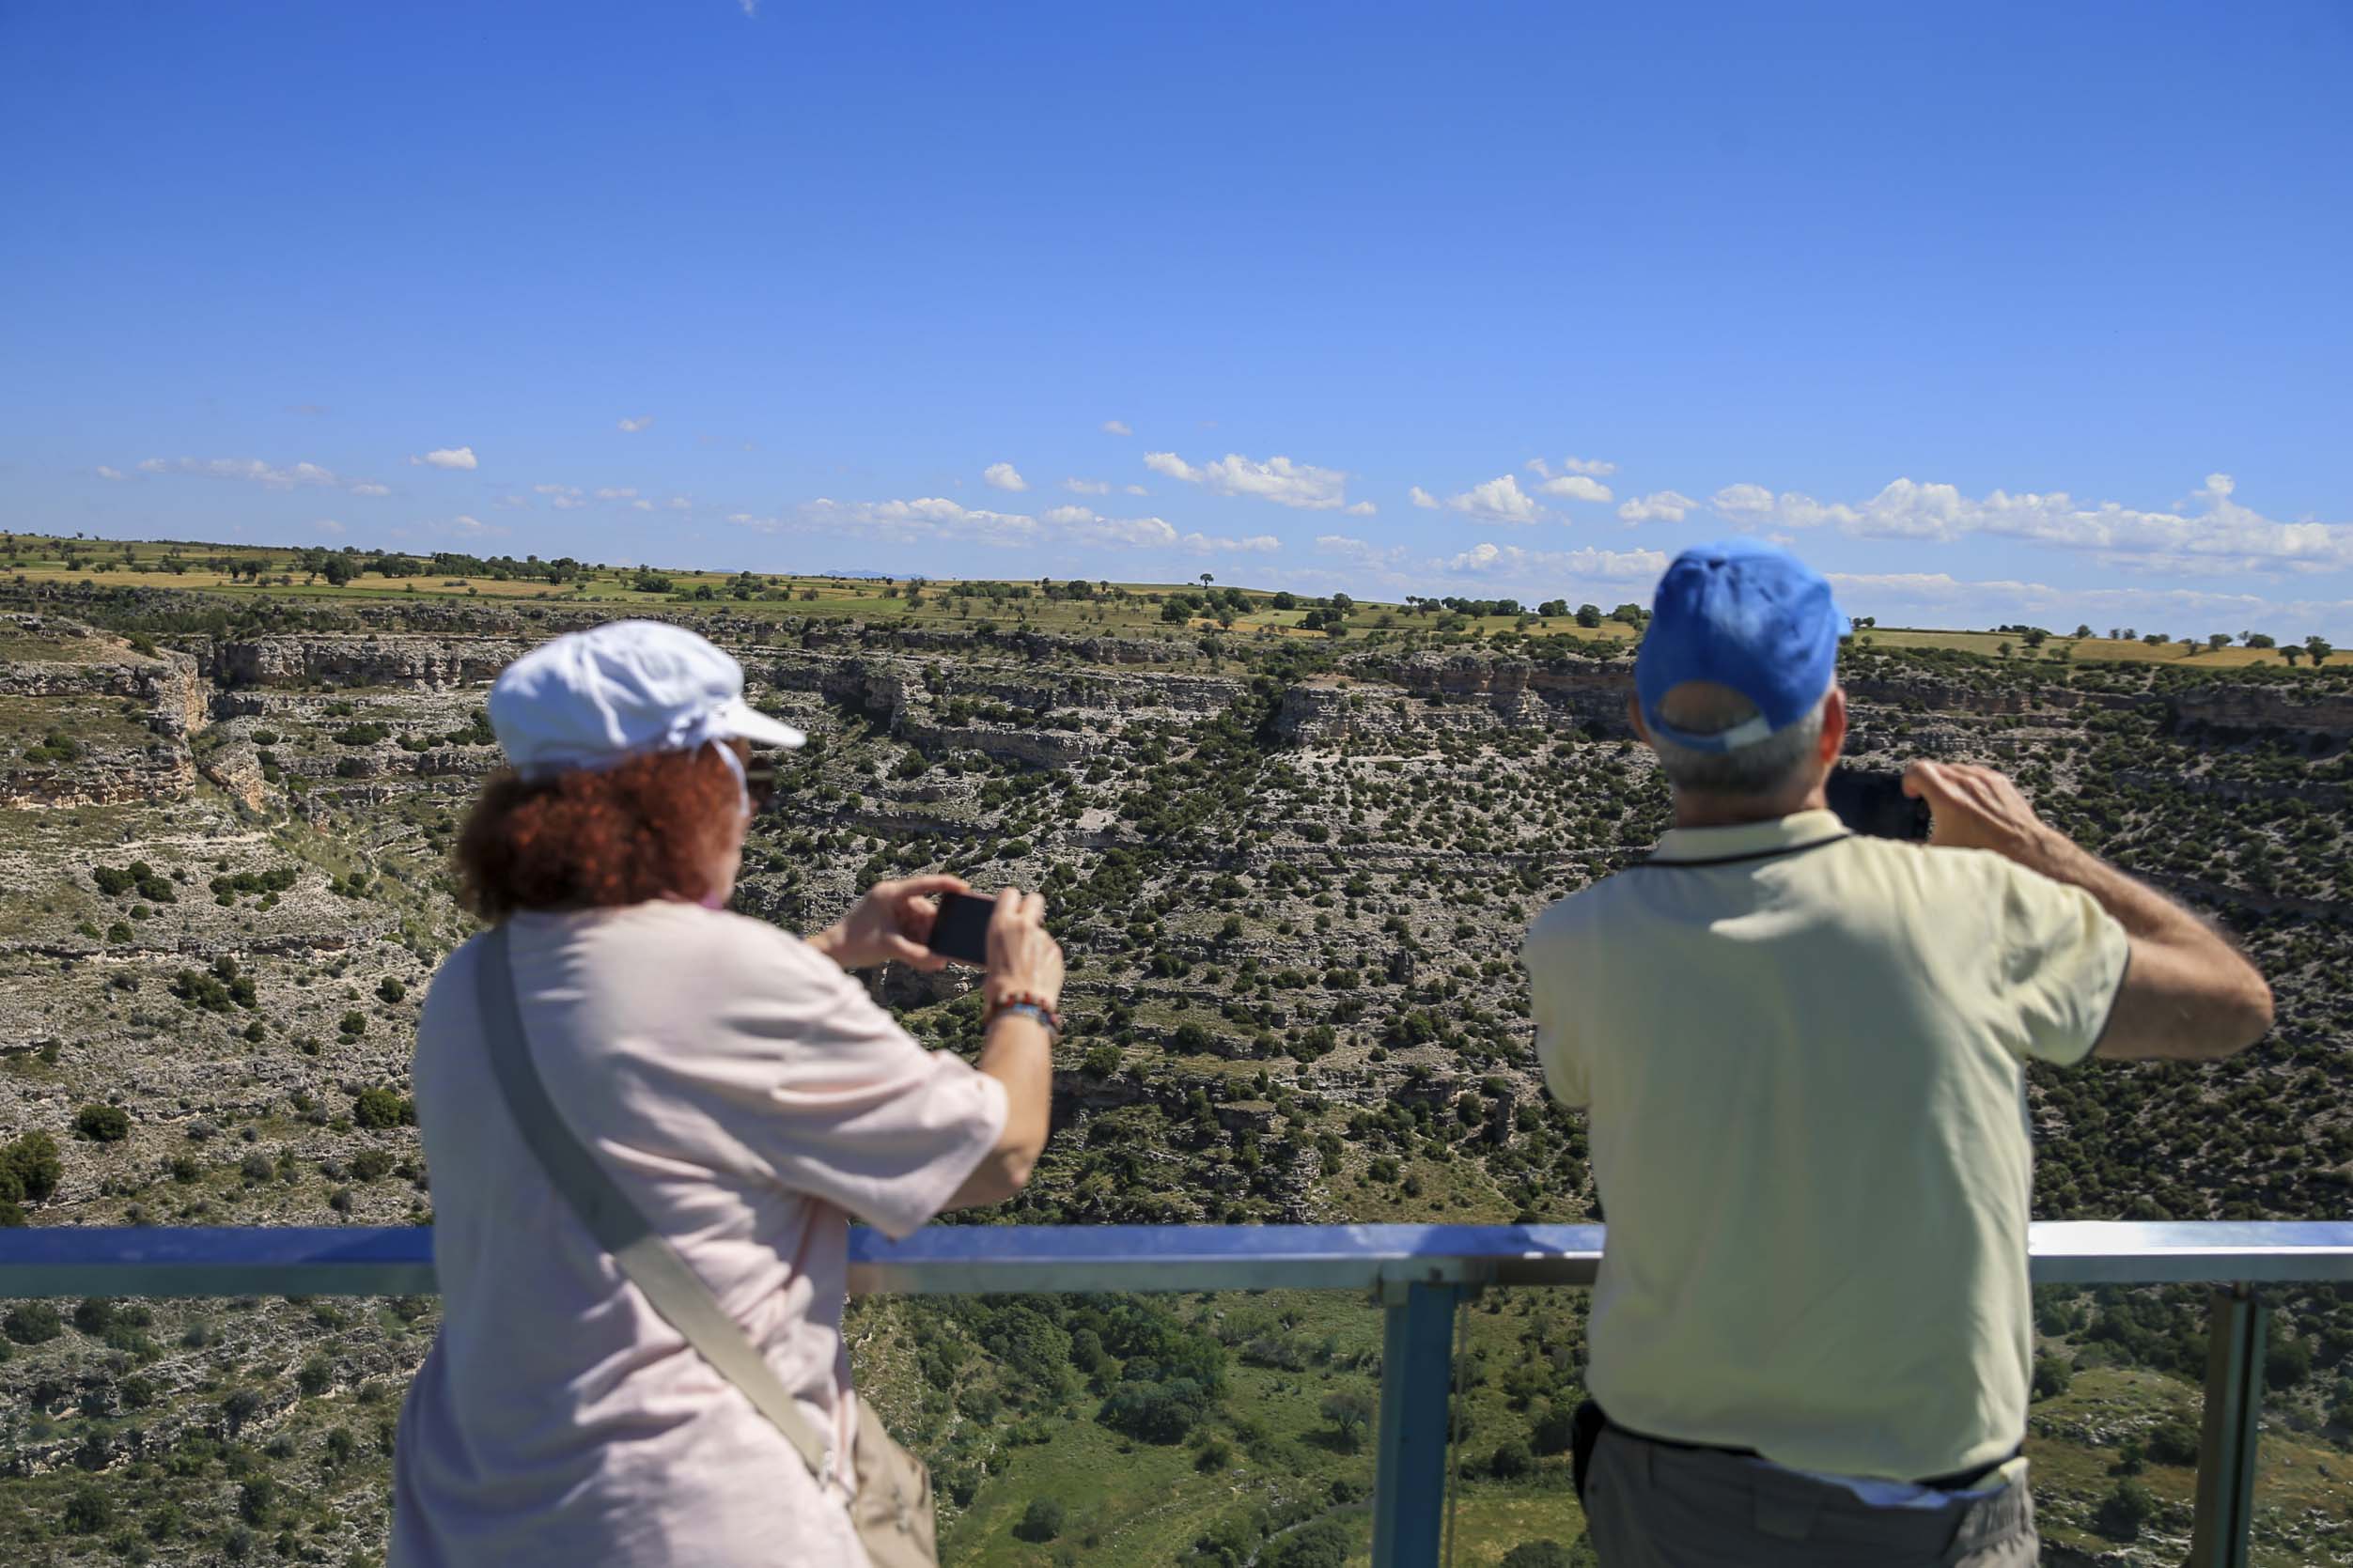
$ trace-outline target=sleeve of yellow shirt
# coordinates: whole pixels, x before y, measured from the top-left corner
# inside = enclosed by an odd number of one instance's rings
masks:
[[[1550,1091],[1565,1106],[1581,1109],[1590,1104],[1590,1083],[1582,1046],[1568,1023],[1569,981],[1562,949],[1565,931],[1558,905],[1533,923],[1522,947],[1522,961],[1529,977],[1532,1014],[1536,1027],[1535,1048]]]
[[[2065,1065],[2077,1063],[2090,1053],[2104,1029],[2128,962],[2129,943],[2123,927],[2087,893],[1997,857],[1987,856],[1999,869],[1998,979],[2008,1012],[2017,1018],[2020,1033],[2010,1042],[2020,1056]]]

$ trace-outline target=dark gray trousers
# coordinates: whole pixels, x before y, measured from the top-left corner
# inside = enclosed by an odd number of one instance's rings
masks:
[[[1875,1508],[1843,1487],[1722,1453],[1670,1448],[1611,1428],[1599,1435],[1584,1497],[1591,1539],[1604,1568],[2034,1568],[2040,1551],[2028,1488],[2023,1481],[1992,1496],[1929,1509]]]

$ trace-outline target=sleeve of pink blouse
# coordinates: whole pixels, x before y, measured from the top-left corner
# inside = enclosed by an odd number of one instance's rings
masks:
[[[771,1062],[774,1068],[729,1097],[728,1132],[778,1184],[824,1200],[899,1240],[938,1214],[1000,1138],[1008,1112],[1004,1087],[949,1051],[927,1049],[913,1040],[850,976],[795,939],[768,931],[748,962],[729,963],[729,995],[717,1006],[730,1056]]]

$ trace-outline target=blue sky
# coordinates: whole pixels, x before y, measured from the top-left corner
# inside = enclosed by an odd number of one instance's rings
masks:
[[[10,526],[132,536],[467,549],[734,567],[1221,581],[1325,591],[1639,599],[1675,549],[1731,531],[1778,536],[1836,575],[1850,610],[1892,622],[2353,634],[2353,10],[2322,0],[2259,5],[804,7],[761,2],[143,5],[0,8],[0,500]]]

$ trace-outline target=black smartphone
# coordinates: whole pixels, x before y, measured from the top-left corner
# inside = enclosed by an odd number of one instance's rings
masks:
[[[1901,773],[1842,768],[1833,770],[1827,782],[1828,805],[1851,831],[1861,834],[1909,841],[1924,841],[1929,838],[1931,816],[1926,801],[1904,794]]]
[[[993,896],[951,892],[942,894],[927,946],[934,954],[985,969],[987,957],[987,933],[997,903]]]

